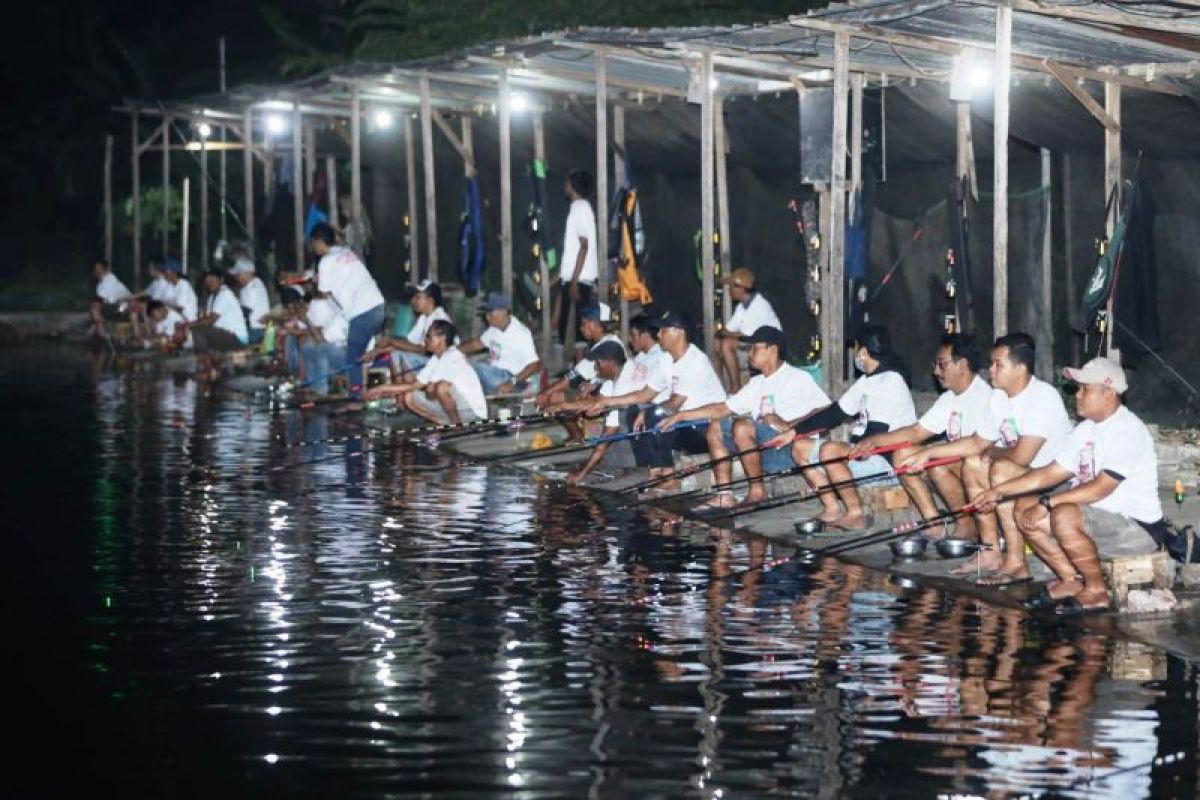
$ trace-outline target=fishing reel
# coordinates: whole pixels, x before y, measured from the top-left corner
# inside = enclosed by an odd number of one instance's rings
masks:
[[[1108,249],[1109,241],[1107,237],[1099,237],[1094,240],[1094,246],[1097,256],[1102,256],[1106,255]]]
[[[1097,313],[1095,319],[1095,327],[1098,333],[1102,335],[1107,333],[1109,325],[1109,314],[1107,308],[1102,308]]]
[[[944,288],[947,298],[952,300],[956,297],[957,291],[957,283],[954,274],[954,269],[956,261],[955,257],[955,253],[953,249],[948,249],[945,258],[945,264],[947,271],[947,279]]]
[[[816,361],[820,356],[822,345],[822,341],[819,334],[814,334],[810,337],[807,358],[810,363]]]
[[[959,323],[957,315],[952,313],[944,313],[941,319],[941,326],[944,333],[950,335],[960,333]]]

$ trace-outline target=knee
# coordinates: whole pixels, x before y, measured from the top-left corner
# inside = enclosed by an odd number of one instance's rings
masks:
[[[962,470],[964,481],[969,481],[976,485],[987,482],[987,478],[989,474],[989,463],[981,456],[977,455],[973,455],[965,458],[962,462]]]
[[[1048,527],[1052,530],[1058,530],[1064,528],[1073,528],[1082,530],[1084,521],[1082,510],[1079,505],[1072,503],[1067,503],[1053,507],[1050,511],[1048,521]]]
[[[1016,477],[1026,471],[1014,462],[1006,458],[997,458],[992,461],[988,474],[993,484],[998,484]]]
[[[827,460],[840,457],[844,455],[849,451],[846,445],[840,442],[825,442],[820,447],[819,454],[820,460]]]
[[[744,446],[748,446],[754,443],[756,439],[756,429],[754,424],[751,420],[744,418],[740,418],[735,420],[732,426],[732,434],[735,441]]]

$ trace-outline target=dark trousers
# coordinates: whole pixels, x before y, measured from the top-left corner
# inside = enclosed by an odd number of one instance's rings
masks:
[[[560,314],[558,324],[558,335],[560,342],[566,342],[566,337],[569,312],[573,305],[575,309],[574,324],[578,327],[579,319],[579,309],[591,306],[595,300],[594,286],[582,283],[578,283],[579,297],[578,303],[574,303],[571,299],[569,289],[569,280],[564,280],[560,287]]]
[[[673,450],[679,450],[692,455],[704,454],[708,452],[707,439],[703,428],[694,427],[673,430],[666,434],[647,434],[630,440],[637,466],[651,468],[669,468],[674,466]],[[669,414],[657,406],[631,407],[626,413],[626,426],[630,431],[639,413],[645,412],[645,428],[651,428]]]

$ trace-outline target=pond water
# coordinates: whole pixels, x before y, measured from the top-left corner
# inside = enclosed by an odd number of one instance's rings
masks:
[[[617,511],[613,499],[541,480],[517,469],[474,465],[364,434],[360,422],[271,410],[243,396],[165,377],[123,374],[66,347],[21,347],[0,356],[0,418],[5,446],[6,572],[16,594],[9,646],[19,736],[9,754],[30,786],[46,797],[71,784],[149,796],[396,796],[440,793],[542,797],[707,796],[935,797],[942,796],[1194,797],[1197,791],[1197,666],[1094,629],[1033,625],[1019,612],[931,589],[902,590],[875,573],[830,561],[808,571],[795,564],[743,572],[790,551],[765,540],[664,523],[654,512]],[[288,446],[358,432],[346,443]],[[1179,752],[1183,760],[1152,767],[1151,760]]]

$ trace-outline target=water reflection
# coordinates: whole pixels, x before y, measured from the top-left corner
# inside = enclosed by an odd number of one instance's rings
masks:
[[[927,589],[904,589],[871,572],[827,560],[811,569],[777,561],[789,551],[779,544],[688,525],[652,511],[615,512],[604,498],[516,471],[455,462],[444,453],[412,448],[321,414],[271,411],[241,398],[166,379],[108,377],[101,380],[76,400],[95,407],[93,517],[86,554],[95,580],[88,631],[92,703],[120,703],[121,725],[153,731],[137,738],[137,749],[103,747],[118,771],[155,773],[175,790],[369,796],[401,793],[478,791],[533,796],[731,796],[772,792],[808,796],[1005,796],[1044,792],[1081,797],[1191,796],[1196,791],[1196,667],[1095,629],[1031,627],[1018,612]],[[1148,761],[1182,749],[1185,763],[1150,769]]]

